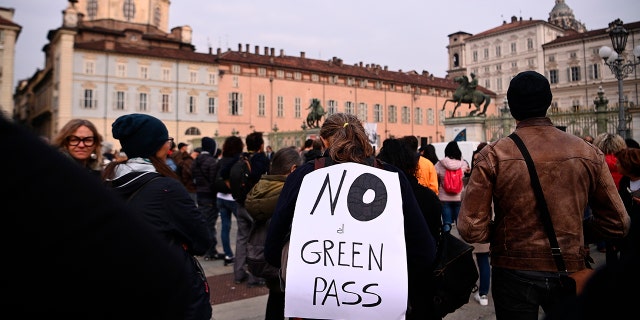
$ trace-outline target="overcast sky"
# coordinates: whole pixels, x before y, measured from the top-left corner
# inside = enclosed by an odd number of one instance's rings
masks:
[[[472,0],[444,1],[409,0],[382,1],[378,0],[324,0],[316,1],[294,0],[236,0],[230,1],[208,0],[171,0],[169,28],[186,25],[193,28],[193,42],[197,52],[208,53],[208,47],[237,50],[239,42],[243,48],[249,43],[251,53],[256,45],[264,52],[264,47],[274,48],[277,54],[282,49],[286,55],[297,56],[304,51],[307,58],[326,60],[336,57],[348,64],[364,63],[385,66],[394,71],[427,71],[438,77],[446,76],[448,35],[460,31],[476,34],[501,25],[503,21],[509,21],[511,16],[547,21],[556,0]],[[0,6],[15,9],[14,22],[22,26],[16,49],[16,70],[14,82],[31,77],[44,63],[43,47],[47,42],[47,32],[62,25],[62,12],[67,6],[68,0],[1,0]],[[611,21],[620,18],[626,23],[640,21],[640,0],[565,0],[576,18],[584,23],[588,30],[606,28]]]

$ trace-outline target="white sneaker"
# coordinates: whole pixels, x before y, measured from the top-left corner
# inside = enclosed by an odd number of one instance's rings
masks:
[[[487,295],[479,295],[479,293],[476,293],[474,296],[474,298],[479,304],[483,306],[487,306],[488,304],[488,299]]]

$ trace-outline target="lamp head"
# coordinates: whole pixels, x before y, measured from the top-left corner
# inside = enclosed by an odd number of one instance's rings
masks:
[[[609,35],[612,41],[613,49],[620,55],[625,49],[628,36],[629,32],[624,28],[622,20],[617,19],[609,24]]]

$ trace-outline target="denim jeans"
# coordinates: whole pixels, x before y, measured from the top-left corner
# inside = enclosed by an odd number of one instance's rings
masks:
[[[214,198],[202,197],[197,197],[198,205],[198,210],[202,213],[206,220],[207,225],[211,231],[213,236],[213,241],[211,246],[204,255],[206,256],[213,256],[218,253],[217,248],[217,242],[216,225],[218,217],[218,210],[216,206]]]
[[[558,275],[554,272],[526,272],[501,268],[497,267],[493,267],[491,276],[492,282],[492,295],[495,307],[496,317],[497,320],[537,320],[539,317],[539,308],[541,307],[547,315],[554,310],[566,297],[561,290]]]
[[[443,231],[449,231],[453,223],[457,221],[457,220],[461,205],[461,201],[442,201],[442,213],[443,227]]]
[[[234,257],[233,251],[231,247],[230,241],[231,217],[232,214],[237,217],[237,202],[233,200],[228,200],[217,198],[217,205],[221,219],[222,224],[221,237],[224,252],[227,257]]]
[[[475,254],[476,258],[476,262],[479,270],[479,295],[488,295],[490,287],[490,282],[491,268],[489,260],[489,252],[479,252]]]

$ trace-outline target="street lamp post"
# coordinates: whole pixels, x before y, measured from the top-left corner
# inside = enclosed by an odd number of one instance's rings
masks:
[[[636,46],[633,51],[633,55],[632,60],[625,62],[623,55],[629,33],[624,27],[621,19],[617,19],[609,24],[609,34],[613,47],[604,46],[599,49],[599,56],[604,59],[604,63],[608,66],[618,81],[619,105],[618,134],[626,139],[626,123],[624,105],[623,80],[626,76],[634,72],[636,65],[640,64],[640,61],[636,61],[636,57],[640,57],[640,45]]]

